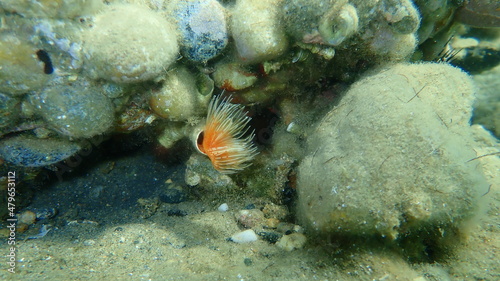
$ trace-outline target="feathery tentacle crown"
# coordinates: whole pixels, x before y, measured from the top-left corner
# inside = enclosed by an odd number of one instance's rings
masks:
[[[247,116],[243,106],[231,103],[232,97],[221,98],[220,96],[214,96],[211,100],[208,107],[207,119],[202,131],[197,135],[196,146],[199,151],[209,157],[215,169],[225,174],[230,174],[242,170],[251,165],[249,162],[257,153],[257,147],[251,142],[255,135],[254,132],[245,137],[250,128],[248,124],[251,118]]]

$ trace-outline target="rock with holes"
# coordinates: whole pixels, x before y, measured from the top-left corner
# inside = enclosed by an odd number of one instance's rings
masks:
[[[356,82],[338,104],[320,121],[308,141],[308,154],[298,168],[298,214],[300,222],[312,230],[325,234],[356,235],[377,235],[391,239],[410,233],[445,233],[451,227],[457,227],[476,213],[480,195],[487,191],[488,186],[474,161],[467,161],[477,156],[469,123],[474,90],[470,78],[462,71],[445,64],[400,64],[381,70]]]

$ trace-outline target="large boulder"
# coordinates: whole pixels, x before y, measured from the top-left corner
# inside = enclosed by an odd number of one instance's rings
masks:
[[[471,161],[476,155],[469,122],[471,115],[474,90],[469,76],[458,69],[445,64],[426,63],[422,64],[400,64],[381,70],[356,82],[342,99],[318,124],[308,141],[308,154],[301,163],[298,170],[298,216],[301,222],[311,230],[327,234],[376,235],[395,239],[401,234],[431,226],[444,230],[473,216],[477,208],[478,198],[489,189],[475,160]]]

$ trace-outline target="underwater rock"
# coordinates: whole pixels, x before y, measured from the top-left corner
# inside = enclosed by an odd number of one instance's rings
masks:
[[[190,136],[193,130],[193,127],[188,125],[183,122],[167,122],[163,125],[162,130],[157,137],[158,142],[165,148],[171,148],[176,143],[183,138]]]
[[[289,252],[294,250],[297,249],[302,249],[306,243],[307,239],[305,235],[301,233],[294,233],[287,235],[283,235],[276,244],[277,247]]]
[[[262,229],[265,222],[264,214],[261,210],[257,209],[251,209],[249,210],[240,210],[237,214],[236,212],[235,217],[238,223],[245,228],[250,229],[250,228],[255,230],[256,229],[260,230]]]
[[[211,194],[218,194],[218,193],[237,188],[237,184],[232,180],[232,178],[225,174],[223,174],[214,169],[213,165],[207,157],[198,153],[193,153],[189,159],[186,164],[185,177],[185,183],[190,186],[197,186],[206,190]]]
[[[239,63],[226,60],[222,60],[215,64],[215,70],[212,75],[214,80],[215,86],[221,89],[229,91],[236,91],[248,88],[252,86],[258,79],[257,74],[252,72],[248,70],[243,66]]]
[[[381,1],[375,0],[366,1],[356,0],[323,0],[311,2],[306,0],[292,0],[283,2],[281,16],[287,32],[298,44],[302,48],[321,55],[327,59],[332,59],[337,51],[339,56],[344,57],[335,63],[340,64],[350,64],[354,60],[364,60],[371,58],[373,62],[392,61],[399,61],[407,59],[414,51],[417,43],[416,35],[420,22],[420,16],[416,8],[410,0],[385,0]]]
[[[31,210],[36,213],[36,219],[39,220],[47,220],[52,218],[56,216],[58,212],[57,209],[53,208],[32,208]]]
[[[338,11],[340,5],[335,3],[337,1],[318,1],[294,0],[292,1],[288,1],[283,3],[282,17],[288,34],[298,42],[318,44],[316,43],[324,43],[325,41],[319,33],[318,28],[321,16],[325,13],[325,10],[334,10]],[[347,1],[343,0],[344,5]]]
[[[373,17],[364,30],[362,30],[358,36],[363,40],[363,44],[360,46],[366,53],[375,55],[381,61],[402,61],[408,59],[413,53],[417,45],[417,30],[420,24],[420,16],[415,6],[409,0],[384,0],[379,3],[374,8],[380,17]]]
[[[228,32],[226,24],[226,18],[225,11],[221,4],[215,0],[191,0],[187,1],[179,1],[174,16],[177,21],[180,37],[181,54],[190,60],[198,62],[206,62],[219,54],[226,46],[228,42]]]
[[[341,44],[344,40],[357,32],[359,25],[358,13],[355,7],[347,3],[347,0],[336,1],[330,0],[324,0],[311,2],[306,0],[295,0],[291,1],[286,1],[283,6],[283,19],[286,23],[287,32],[299,42],[311,44],[325,44],[335,46]]]
[[[71,156],[82,148],[79,144],[65,140],[52,138],[50,139],[40,139],[24,135],[20,135],[0,140],[0,157],[6,161],[18,166],[33,167],[40,167],[50,165],[61,161]]]
[[[32,1],[6,0],[2,0],[0,9],[10,12],[13,12],[21,15],[25,17],[35,17],[58,18],[73,18],[94,13],[105,6],[102,0],[82,0],[36,1],[36,4]]]
[[[446,29],[449,28],[450,24],[453,20],[456,8],[456,3],[452,3],[460,1],[438,0],[429,1],[427,0],[413,0],[414,3],[418,8],[421,18],[421,24],[418,31],[418,40],[420,44],[424,43],[427,39],[435,37],[437,34]]]
[[[19,115],[20,109],[20,100],[14,97],[1,93],[0,94],[0,129],[2,129],[11,125],[16,121]]]
[[[29,91],[37,90],[44,86],[51,77],[51,76],[44,73],[44,62],[38,59],[36,55],[38,49],[20,36],[6,32],[0,32],[0,91],[11,94],[23,94]]]
[[[477,99],[474,105],[473,123],[482,125],[493,133],[496,137],[500,139],[500,96],[497,91],[500,87],[500,81],[498,78],[500,75],[500,65],[495,68],[473,76],[474,80],[478,86]]]
[[[240,59],[247,63],[256,63],[275,58],[282,54],[287,50],[288,42],[280,21],[279,13],[282,0],[262,0],[258,1],[244,0],[238,0],[231,11],[231,30],[238,54]]]
[[[18,223],[23,223],[29,225],[30,225],[36,222],[37,217],[36,213],[30,210],[26,210],[18,214],[17,215]]]
[[[213,81],[202,76],[198,78],[185,67],[179,66],[168,73],[161,88],[157,90],[153,90],[149,99],[149,103],[152,111],[161,117],[174,121],[185,121],[195,116],[199,117],[205,114],[207,106],[213,90]]]
[[[422,229],[458,227],[459,223],[473,216],[477,208],[479,195],[483,194],[489,189],[477,164],[467,161],[476,157],[472,135],[469,123],[474,91],[470,78],[460,70],[445,64],[428,64],[412,65],[398,64],[355,82],[338,105],[332,109],[318,124],[308,141],[308,154],[299,166],[297,187],[298,195],[297,213],[300,221],[310,229],[322,234],[380,235],[395,240],[400,234]]]
[[[229,210],[229,207],[227,203],[222,203],[218,208],[217,210],[221,212],[225,212]]]
[[[500,27],[500,6],[498,2],[493,0],[471,0],[466,2],[466,4],[457,11],[456,18],[459,22],[476,27],[483,28],[496,28]]]
[[[416,47],[417,42],[415,34],[402,34],[394,33],[387,29],[379,29],[374,31],[374,33],[369,35],[370,39],[369,38],[370,44],[368,45],[369,49],[368,50],[387,60],[394,61],[403,61],[408,58],[414,51]]]
[[[393,30],[398,33],[404,34],[408,34],[416,32],[419,27],[420,23],[420,16],[418,11],[411,1],[407,0],[385,0],[381,3],[384,18]]]
[[[48,124],[57,131],[64,135],[76,138],[88,138],[105,132],[112,126],[114,119],[114,109],[110,99],[101,93],[98,88],[88,85],[84,82],[78,82],[68,85],[57,85],[44,89],[41,93],[31,96],[30,101],[35,107],[39,115],[43,117]]]
[[[84,66],[91,75],[97,78],[102,78],[121,83],[130,83],[150,80],[160,75],[176,60],[178,53],[177,35],[174,25],[164,19],[161,15],[141,6],[131,5],[110,5],[107,9],[97,16],[89,29],[84,32],[84,50],[87,61]]]

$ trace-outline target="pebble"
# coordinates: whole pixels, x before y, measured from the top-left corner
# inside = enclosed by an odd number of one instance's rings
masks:
[[[42,116],[51,127],[60,133],[67,136],[75,138],[88,138],[105,132],[113,126],[114,118],[114,106],[109,98],[102,94],[99,88],[95,87],[83,80],[67,85],[57,85],[45,88],[42,92],[32,95],[30,101],[36,108],[38,115]]]
[[[279,233],[275,232],[267,231],[262,231],[264,232],[259,232],[258,235],[264,240],[272,244],[273,244],[279,241],[283,235]]]
[[[96,78],[101,78],[119,83],[132,83],[150,80],[159,76],[178,58],[178,47],[175,27],[160,14],[138,5],[128,4],[113,4],[106,6],[102,13],[96,16],[94,21],[83,34],[86,61],[84,66],[89,74]]]
[[[42,208],[38,209],[33,209],[33,210],[36,214],[36,216],[37,220],[48,219],[53,218],[56,214],[57,216],[57,209],[53,208]]]
[[[180,35],[180,43],[182,55],[193,61],[200,62],[206,62],[222,52],[228,43],[228,34],[226,22],[225,11],[221,4],[215,0],[190,0],[188,1],[180,1],[178,5],[176,13],[174,17],[176,18]]]
[[[229,210],[228,204],[226,203],[221,204],[218,208],[218,211],[223,212],[225,212]]]
[[[293,232],[295,225],[291,223],[283,222],[277,223],[276,230],[281,233]]]
[[[28,230],[29,226],[28,224],[24,223],[18,223],[16,226],[16,232],[21,233],[22,233]]]
[[[0,92],[0,129],[10,126],[15,123],[18,117],[20,110],[20,99],[10,96]]]
[[[84,246],[91,246],[95,245],[96,241],[91,239],[87,239],[89,240],[85,240],[83,243]]]
[[[265,224],[265,220],[263,212],[258,209],[252,209],[250,210],[241,210],[235,215],[237,220],[243,227],[248,228],[261,228]]]
[[[284,53],[288,47],[288,40],[281,23],[280,17],[281,9],[281,0],[261,0],[259,1],[237,1],[232,10],[231,25],[231,30],[233,39],[240,59],[246,63],[257,63],[276,58]]]
[[[0,140],[0,157],[9,162],[15,165],[27,167],[40,167],[50,165],[61,161],[71,156],[82,148],[76,143],[64,140],[52,139],[39,139],[22,135],[18,135]]]
[[[252,259],[248,258],[245,258],[244,260],[244,264],[247,266],[251,266],[253,263]]]
[[[9,26],[17,26],[18,22],[9,22],[13,18],[2,15],[2,32],[0,35],[0,65],[1,72],[0,83],[0,91],[6,93],[18,95],[22,95],[29,91],[37,90],[43,87],[51,77],[43,72],[45,64],[36,57],[37,48],[28,41],[23,38],[9,32]]]
[[[277,228],[277,227],[280,222],[281,221],[275,218],[269,218],[267,219],[266,219],[265,223],[265,227],[267,228],[271,228],[273,229]]]
[[[266,218],[274,218],[280,220],[280,221],[285,220],[289,213],[286,207],[282,205],[278,205],[271,203],[267,204],[266,204],[262,210]]]
[[[236,243],[244,243],[253,242],[258,240],[258,236],[257,235],[252,229],[250,229],[240,232],[237,233],[230,237],[229,240]]]
[[[34,223],[35,222],[37,217],[35,212],[28,210],[27,210],[25,211],[24,211],[18,215],[17,214],[18,223],[22,223],[27,224],[29,225]]]
[[[298,233],[291,233],[293,234],[285,235],[276,243],[277,247],[278,247],[286,251],[292,251],[296,249],[300,249],[303,248],[307,240],[306,236],[304,234]]]

